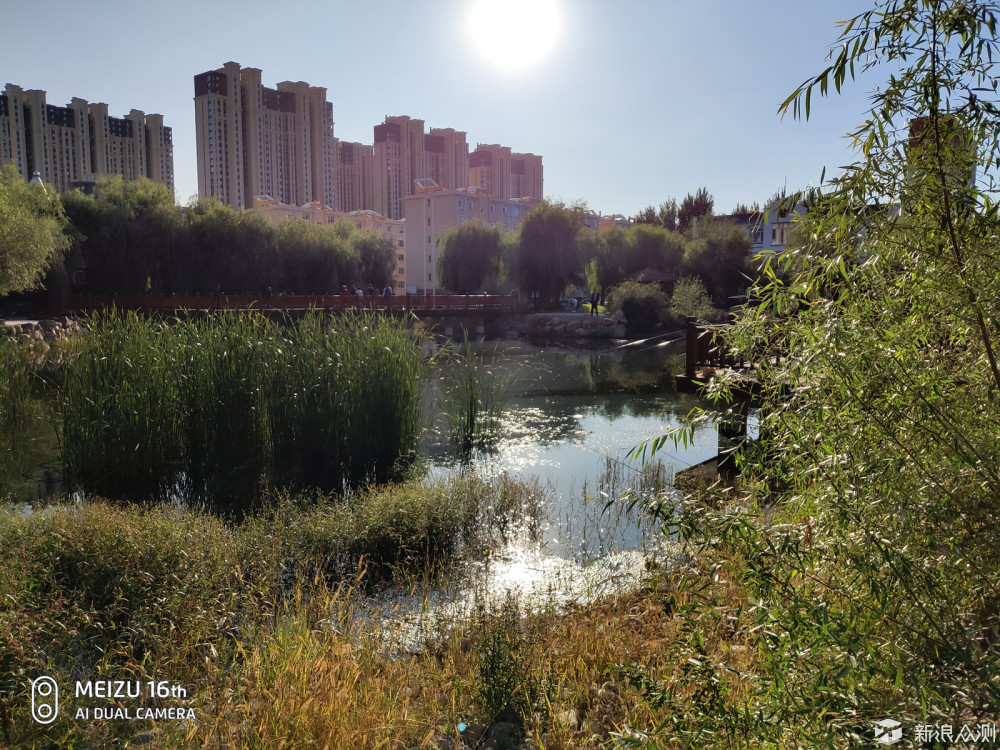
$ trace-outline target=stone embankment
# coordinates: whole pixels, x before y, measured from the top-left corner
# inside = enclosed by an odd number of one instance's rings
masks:
[[[508,338],[526,337],[536,339],[601,339],[624,338],[626,334],[626,318],[620,310],[610,316],[594,316],[582,313],[540,313],[524,316],[517,320],[515,326],[508,332]]]
[[[17,338],[23,343],[28,343],[32,341],[43,342],[48,342],[74,335],[79,332],[80,327],[76,320],[67,316],[50,319],[31,321],[5,321],[3,329],[6,334]]]

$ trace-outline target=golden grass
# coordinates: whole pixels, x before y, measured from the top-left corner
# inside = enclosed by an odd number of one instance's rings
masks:
[[[428,748],[444,736],[457,737],[457,722],[487,721],[475,700],[478,679],[475,634],[471,625],[459,629],[425,652],[389,657],[371,628],[352,616],[351,597],[340,591],[306,605],[302,600],[292,605],[277,628],[254,639],[232,671],[217,663],[211,690],[200,696],[203,718],[176,742],[187,747],[258,748]],[[531,615],[522,620],[526,691],[533,692],[534,702],[525,723],[527,747],[558,749],[613,747],[613,735],[626,725],[651,731],[664,718],[612,669],[617,664],[636,662],[646,666],[652,676],[668,680],[675,668],[670,654],[679,632],[673,612],[662,603],[674,588],[665,577],[642,591],[567,610]],[[720,654],[729,650],[722,631],[713,646]]]

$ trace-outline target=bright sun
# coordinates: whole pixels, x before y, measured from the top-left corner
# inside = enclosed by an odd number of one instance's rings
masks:
[[[472,46],[491,63],[503,69],[512,70],[526,68],[542,60],[553,48],[560,32],[560,19],[555,0],[472,0],[469,18],[469,32]]]

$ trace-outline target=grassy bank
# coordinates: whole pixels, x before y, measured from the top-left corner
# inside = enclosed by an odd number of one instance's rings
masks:
[[[457,554],[483,543],[484,520],[512,514],[526,503],[532,488],[507,481],[487,484],[473,476],[448,482],[371,488],[344,499],[283,497],[266,512],[229,525],[215,516],[162,507],[143,508],[102,502],[43,508],[26,517],[8,509],[0,522],[0,745],[17,746],[52,740],[60,746],[105,746],[145,726],[73,720],[80,702],[68,697],[76,680],[169,680],[185,688],[205,721],[199,727],[244,713],[263,698],[258,691],[278,690],[295,669],[318,669],[337,653],[384,662],[384,649],[359,628],[351,612],[357,591],[382,581],[449,564]],[[52,675],[66,692],[60,718],[47,729],[30,719],[30,681],[41,675]],[[242,718],[233,726],[216,726],[213,732],[242,737]],[[275,746],[263,735],[258,746]],[[387,676],[380,689],[391,690]]]

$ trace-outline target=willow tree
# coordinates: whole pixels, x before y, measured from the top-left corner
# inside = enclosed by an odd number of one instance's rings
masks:
[[[692,637],[677,650],[680,663],[695,659],[679,685],[655,693],[672,705],[674,719],[659,730],[683,746],[840,747],[870,742],[895,721],[907,747],[919,745],[925,727],[949,725],[956,741],[977,742],[981,724],[1000,716],[1000,353],[1000,233],[996,186],[1000,121],[996,3],[973,0],[888,0],[843,23],[840,43],[825,69],[796,88],[780,111],[807,120],[816,99],[848,85],[857,71],[885,66],[889,79],[873,94],[870,115],[853,133],[858,161],[827,184],[798,230],[799,247],[771,261],[756,292],[762,304],[748,312],[729,341],[759,362],[764,394],[760,446],[747,452],[738,502],[709,507],[687,502],[672,520],[697,544],[719,579],[735,582],[745,606],[703,609],[701,619],[687,617]],[[708,624],[755,654],[753,668],[740,673],[704,652]]]
[[[7,164],[0,171],[0,296],[36,288],[41,284],[45,274],[62,252],[68,248],[69,240],[63,233],[66,222],[58,196],[38,183],[28,183],[19,174],[14,164]]]

